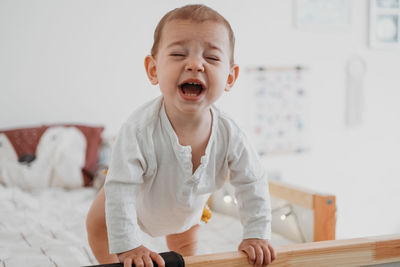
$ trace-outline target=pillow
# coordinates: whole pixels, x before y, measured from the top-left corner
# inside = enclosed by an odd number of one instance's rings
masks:
[[[28,191],[35,190],[39,190],[51,187],[61,187],[67,189],[81,188],[84,184],[82,173],[82,169],[85,164],[87,142],[85,137],[81,131],[75,127],[68,127],[58,126],[56,127],[49,127],[42,135],[37,146],[35,154],[24,154],[22,157],[18,158],[13,147],[8,138],[4,133],[0,133],[0,137],[4,144],[0,149],[2,157],[0,159],[0,183],[6,186],[15,187]]]
[[[101,143],[101,134],[105,127],[97,126],[80,125],[72,124],[56,124],[54,125],[44,125],[37,127],[23,128],[8,130],[4,130],[0,132],[6,135],[13,147],[17,156],[19,162],[28,164],[35,160],[36,149],[43,134],[48,128],[57,126],[74,127],[78,129],[85,137],[87,145],[86,146],[86,153],[84,166],[82,168],[83,186],[91,186],[93,182],[93,178],[95,173],[99,150]]]
[[[60,126],[64,126],[75,127],[79,129],[84,135],[87,141],[86,158],[84,168],[83,166],[82,171],[84,182],[84,186],[91,186],[93,182],[93,178],[95,174],[98,159],[99,153],[100,146],[101,148],[102,140],[101,135],[105,127],[99,127],[80,125],[66,124],[68,125],[57,125]]]

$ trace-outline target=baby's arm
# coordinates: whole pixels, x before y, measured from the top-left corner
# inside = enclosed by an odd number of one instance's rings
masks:
[[[248,255],[249,263],[258,267],[265,266],[271,263],[276,257],[274,250],[267,239],[270,239],[271,217],[268,190],[268,184],[261,179],[258,181],[246,181],[243,175],[241,178],[237,177],[237,173],[231,175],[231,181],[236,187],[236,195],[239,206],[239,210],[244,228],[244,236],[242,241],[238,248],[239,251],[243,251]]]
[[[134,259],[139,261],[139,255],[147,261],[151,252],[146,248],[142,247],[141,230],[138,224],[136,209],[136,201],[139,194],[147,164],[140,145],[142,142],[139,140],[134,127],[128,124],[124,124],[120,131],[113,148],[112,156],[104,187],[106,198],[106,202],[105,209],[110,253],[114,253],[118,255],[119,260],[123,259],[129,261]],[[147,253],[142,253],[144,249]]]
[[[152,267],[153,265],[153,260],[160,267],[164,267],[165,263],[162,257],[158,254],[157,253],[150,250],[142,245],[134,249],[121,253],[118,254],[118,257],[119,261],[124,263],[124,267],[131,267],[133,263],[136,266]]]
[[[275,252],[273,248],[267,239],[244,239],[239,246],[237,250],[245,252],[248,256],[249,263],[254,265],[258,267],[259,266],[265,266],[269,264],[275,260],[276,256]]]
[[[245,252],[248,256],[250,263],[256,266],[265,266],[272,262],[276,257],[275,253],[268,240],[271,238],[271,214],[270,199],[267,180],[265,171],[255,150],[253,149],[244,135],[239,134],[234,142],[231,143],[231,149],[228,157],[230,172],[230,182],[235,188],[235,195],[237,200],[241,221],[243,225],[243,239],[238,249]]]

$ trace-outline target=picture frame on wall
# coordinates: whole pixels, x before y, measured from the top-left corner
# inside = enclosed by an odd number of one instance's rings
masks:
[[[338,31],[349,30],[351,23],[351,13],[352,1],[346,0],[296,0],[294,3],[294,18],[295,26],[298,30],[313,31]]]
[[[369,43],[371,48],[400,48],[400,0],[370,0],[370,14],[369,19],[370,23],[369,32]]]
[[[305,66],[292,66],[257,66],[247,67],[246,75],[249,80],[249,85],[248,98],[246,107],[247,117],[246,128],[251,130],[248,133],[260,156],[267,156],[287,154],[298,154],[310,151],[308,119],[309,69]]]

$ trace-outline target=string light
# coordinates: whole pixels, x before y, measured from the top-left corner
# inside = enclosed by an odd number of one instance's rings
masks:
[[[237,201],[235,197],[224,187],[223,192],[223,199],[226,204],[230,204],[230,206],[232,202],[233,205],[237,205]]]
[[[230,204],[232,201],[232,197],[231,196],[226,194],[223,198],[224,202],[228,204]]]
[[[292,216],[296,225],[298,232],[303,243],[307,242],[306,241],[305,236],[300,225],[300,223],[292,205],[291,204],[287,204],[280,207],[276,208],[272,210],[272,214],[277,213],[275,212],[285,211],[283,210],[288,209],[290,210],[286,212],[281,215],[280,218],[281,221],[285,221],[289,216]]]
[[[297,229],[301,239],[303,243],[307,241],[306,240],[296,213],[295,212],[293,206],[290,204],[285,204],[285,205],[272,209],[272,214],[276,213],[277,212],[285,212],[279,217],[282,222],[283,222],[287,220],[289,216],[293,217]],[[229,205],[233,205],[237,206],[237,199],[233,196],[231,195],[227,189],[223,189],[223,200],[225,204]]]
[[[290,211],[286,213],[281,215],[280,218],[282,221],[286,220],[286,218],[292,214],[292,210],[290,210]]]

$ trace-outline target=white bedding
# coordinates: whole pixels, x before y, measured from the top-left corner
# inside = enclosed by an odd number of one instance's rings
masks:
[[[85,228],[85,215],[95,194],[94,189],[79,189],[70,191],[54,188],[28,193],[16,188],[6,188],[0,185],[0,266],[68,266],[76,266],[92,264],[96,263],[87,243]]]
[[[50,187],[62,187],[72,189],[83,187],[82,168],[85,163],[85,157],[87,144],[85,137],[81,131],[74,127],[51,127],[44,132],[40,139],[35,152],[36,159],[32,162],[28,164],[21,164],[15,151],[13,146],[5,134],[0,133],[0,184],[11,186],[16,186],[25,190],[31,190]]]
[[[96,193],[93,188],[87,188],[75,189],[70,191],[57,188],[49,188],[41,191],[27,192],[14,188],[0,186],[0,266],[9,267],[15,266],[66,267],[98,264],[90,250],[87,240],[85,225],[86,214]],[[200,232],[198,254],[204,254],[229,251],[235,251],[241,239],[241,227],[239,221],[231,217],[215,213],[209,223],[202,226]],[[144,236],[145,245],[158,252],[168,251],[163,237],[153,238]],[[272,245],[284,245],[293,243],[277,235],[273,235]]]

